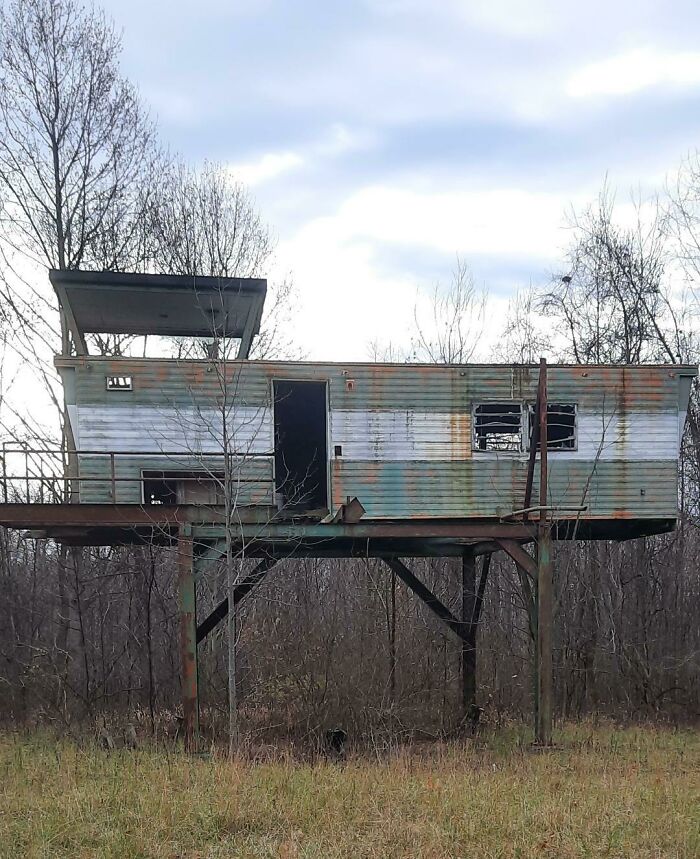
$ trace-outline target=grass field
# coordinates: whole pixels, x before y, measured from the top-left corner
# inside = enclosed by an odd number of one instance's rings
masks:
[[[404,749],[385,757],[359,756],[343,764],[305,762],[281,755],[277,761],[189,758],[175,750],[104,751],[52,740],[48,736],[0,735],[0,857],[370,857],[694,857],[700,856],[700,733],[686,730],[592,728],[580,725],[558,732],[559,749],[545,753],[529,750],[524,729],[503,730],[478,741]]]

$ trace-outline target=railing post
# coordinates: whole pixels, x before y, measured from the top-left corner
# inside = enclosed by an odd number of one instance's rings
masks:
[[[112,502],[116,504],[116,480],[115,459],[115,455],[113,451],[110,454],[111,480],[111,486]]]

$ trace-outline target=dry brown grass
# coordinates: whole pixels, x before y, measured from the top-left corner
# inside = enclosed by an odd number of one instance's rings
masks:
[[[481,741],[401,750],[384,758],[359,756],[343,764],[299,762],[288,756],[275,762],[193,758],[165,749],[105,752],[39,736],[0,736],[0,856],[6,857],[352,857],[634,857],[700,857],[700,733],[688,731],[570,727],[559,733],[560,750],[543,753],[531,752],[520,730],[501,731]]]

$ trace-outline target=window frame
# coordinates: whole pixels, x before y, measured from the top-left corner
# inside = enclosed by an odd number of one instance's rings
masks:
[[[107,374],[105,377],[105,390],[110,393],[123,393],[132,392],[134,389],[134,377],[130,374]],[[124,380],[125,384],[111,384],[112,380]]]
[[[548,401],[547,406],[548,412],[551,407],[558,406],[569,406],[573,407],[573,445],[564,447],[552,447],[548,441],[547,448],[548,454],[555,454],[569,453],[578,451],[579,444],[579,407],[577,402],[561,400]],[[526,450],[529,452],[531,448],[531,442],[536,402],[529,401],[527,404],[527,416],[528,421],[526,441],[527,443]],[[541,445],[538,444],[537,450],[541,450]]]
[[[472,403],[471,412],[471,419],[472,423],[471,432],[472,443],[471,445],[473,453],[482,454],[512,456],[517,456],[522,454],[525,450],[525,433],[528,426],[524,418],[526,409],[526,405],[520,400],[501,398],[493,399],[483,399]],[[477,408],[490,405],[518,406],[520,415],[520,425],[519,430],[520,440],[517,448],[501,450],[497,449],[480,448],[478,444],[477,425]]]

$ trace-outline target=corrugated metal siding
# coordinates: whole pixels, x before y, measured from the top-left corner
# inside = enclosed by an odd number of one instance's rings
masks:
[[[485,453],[471,450],[471,413],[474,403],[498,399],[534,402],[538,368],[495,365],[442,366],[245,362],[227,366],[227,399],[242,418],[238,430],[252,450],[272,449],[272,379],[328,380],[330,452],[339,444],[343,454],[331,460],[332,495],[335,506],[356,494],[372,516],[501,516],[522,505],[527,455]],[[673,367],[548,367],[549,401],[578,404],[578,449],[550,453],[550,499],[559,505],[577,505],[587,489],[588,516],[675,516],[679,419],[679,376],[693,368]],[[209,450],[207,439],[216,438],[221,413],[222,381],[218,366],[205,362],[85,358],[62,363],[75,367],[75,415],[81,448],[161,450],[165,448]],[[105,391],[106,375],[132,375],[134,391],[113,393]],[[203,410],[214,428],[211,432],[201,418]]]
[[[164,406],[140,405],[77,406],[78,441],[80,448],[98,451],[123,451],[205,453],[224,453],[224,411],[212,408],[185,406]],[[272,412],[269,408],[237,405],[226,412],[226,424],[228,432],[228,450],[241,455],[273,453],[273,435]]]
[[[458,517],[505,516],[523,506],[527,468],[523,460],[504,459],[467,462],[348,462],[333,460],[334,506],[342,504],[348,496],[358,496],[370,517]],[[677,503],[677,468],[675,462],[589,462],[557,460],[550,459],[549,487],[549,504],[561,507],[588,507],[581,517],[639,518],[660,518],[675,515]],[[532,504],[538,504],[539,468],[536,468]]]
[[[471,458],[471,415],[410,410],[345,410],[332,408],[330,414],[330,426],[332,445],[342,445],[343,459],[381,461],[426,460],[463,460]]]
[[[121,503],[142,503],[141,475],[143,470],[189,470],[206,475],[221,473],[223,467],[221,458],[186,456],[170,458],[137,456],[115,456],[115,477],[120,478],[115,483],[115,501]],[[262,504],[270,507],[273,503],[273,464],[271,458],[258,458],[251,460],[233,461],[234,490],[241,505]],[[81,455],[80,460],[80,499],[86,503],[109,503],[113,502],[110,457]]]

